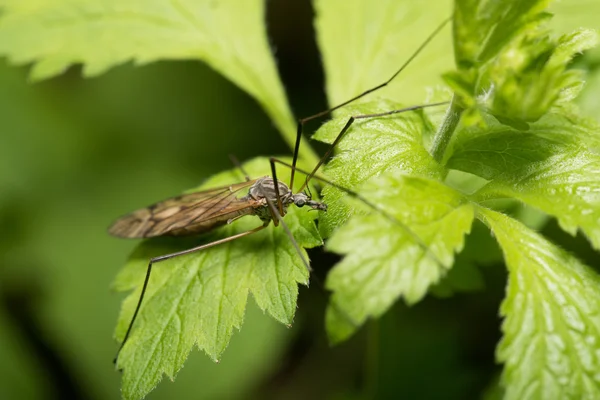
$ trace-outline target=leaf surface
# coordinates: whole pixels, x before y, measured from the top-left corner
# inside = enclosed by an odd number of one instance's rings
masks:
[[[505,318],[502,327],[504,336],[497,350],[497,359],[505,364],[502,381],[506,390],[504,399],[592,399],[600,397],[600,353],[599,349],[600,337],[600,296],[598,290],[600,286],[600,275],[571,255],[552,244],[514,219],[488,209],[479,209],[479,215],[492,229],[502,248],[509,271],[509,280],[506,297],[501,308],[501,313]]]
[[[100,2],[91,0],[0,0],[3,13],[0,17],[0,53],[14,63],[33,63],[31,78],[37,80],[48,78],[64,72],[70,65],[82,63],[85,76],[96,76],[117,65],[129,62],[139,65],[161,60],[202,60],[255,98],[292,145],[295,134],[295,126],[269,45],[264,22],[265,9],[263,0],[236,1],[232,0],[105,0]],[[301,156],[311,157],[306,149]]]
[[[465,236],[470,230],[474,215],[472,205],[458,192],[434,180],[407,176],[399,171],[384,174],[370,181],[359,192],[377,208],[366,215],[355,216],[345,225],[337,230],[327,243],[327,248],[346,257],[329,273],[326,285],[333,293],[327,317],[327,328],[331,340],[335,342],[345,339],[370,317],[379,317],[402,295],[409,305],[422,299],[430,286],[436,283],[449,271],[454,259],[454,253],[462,250]]]
[[[155,263],[141,310],[131,335],[119,356],[118,366],[123,369],[123,395],[128,398],[141,398],[155,386],[164,374],[173,379],[195,344],[204,351],[217,362],[230,340],[234,330],[242,325],[248,294],[252,294],[260,308],[282,323],[292,325],[298,292],[298,283],[308,284],[308,272],[284,230],[271,224],[268,228],[254,234],[198,252]],[[262,224],[259,218],[248,216],[205,236],[190,238],[165,238],[142,242],[117,278],[115,285],[118,290],[134,290],[125,301],[116,330],[117,339],[122,340],[138,300],[149,258],[220,239],[251,229]],[[314,214],[291,206],[285,219],[300,247],[313,247],[322,244],[313,221]],[[241,174],[237,171],[220,173],[197,189],[221,186],[239,181]],[[267,175],[268,160],[259,158],[245,164],[245,169],[253,176]]]
[[[595,248],[600,248],[600,155],[591,149],[598,140],[600,129],[593,121],[580,119],[573,120],[573,116],[566,117],[560,114],[549,114],[525,132],[497,124],[484,129],[472,128],[457,133],[453,154],[447,166],[475,174],[491,181],[475,195],[480,201],[501,197],[515,198],[556,217],[564,230],[575,236],[578,228],[582,229]]]
[[[440,2],[436,7],[430,7],[427,3],[410,1],[384,0],[373,3],[360,0],[319,0],[315,2],[317,40],[323,60],[326,77],[326,92],[331,106],[341,103],[389,79],[409,58],[433,31],[446,19],[451,15],[451,1]],[[426,97],[425,87],[441,84],[440,74],[452,66],[452,46],[448,33],[451,27],[447,26],[406,69],[403,73],[386,88],[374,94],[375,98],[381,96],[407,104],[422,104]]]
[[[442,173],[439,165],[433,159],[423,144],[423,133],[430,128],[430,122],[421,112],[407,112],[390,116],[357,120],[352,125],[336,148],[338,154],[326,165],[325,172],[329,179],[347,189],[354,189],[367,180],[384,172],[394,169],[401,170],[408,174],[430,177],[440,177]],[[331,144],[352,115],[369,114],[402,108],[401,104],[381,100],[346,107],[339,112],[336,117],[322,126],[315,135],[315,139]],[[345,192],[330,186],[326,186],[323,193],[328,206],[328,212],[320,217],[320,229],[324,237],[328,237],[335,228],[343,224],[354,212],[354,206],[344,203]]]

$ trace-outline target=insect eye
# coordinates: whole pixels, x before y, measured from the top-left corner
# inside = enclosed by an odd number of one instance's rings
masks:
[[[306,201],[302,199],[296,201],[296,205],[299,207],[303,207],[306,203]]]

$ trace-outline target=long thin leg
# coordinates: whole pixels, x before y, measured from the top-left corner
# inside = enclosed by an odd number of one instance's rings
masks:
[[[322,290],[324,294],[326,291],[325,286],[318,277],[313,274],[309,262],[305,257],[301,249],[284,220],[281,214],[279,214],[273,203],[266,195],[265,198],[270,209],[273,220],[277,219],[285,231],[296,251],[310,275],[312,280],[316,282]],[[343,316],[347,323],[354,327],[358,328],[359,324],[352,318],[334,302],[330,302],[331,306],[335,309],[338,314]],[[282,162],[271,157],[271,163],[273,166],[275,162]],[[284,162],[284,165],[291,167],[292,166]]]
[[[356,115],[350,117],[345,125],[328,148],[328,149],[324,155],[313,169],[311,173],[309,173],[305,182],[299,191],[302,191],[328,157],[330,156],[337,145],[354,122],[359,119],[363,119],[387,116],[415,110],[449,104],[446,100],[445,102],[441,102],[423,105],[412,106],[400,109],[380,113]],[[293,163],[288,167],[293,168],[292,171],[296,170],[300,171]]]
[[[265,224],[251,230],[244,232],[206,244],[189,249],[156,257],[150,259],[147,269],[145,278],[140,297],[133,316],[131,320],[122,343],[121,344],[113,361],[116,364],[120,353],[128,339],[142,304],[143,299],[147,288],[150,277],[153,264],[162,261],[170,259],[179,256],[199,251],[243,237],[257,232],[265,228],[269,224],[265,222]]]
[[[279,188],[276,169],[276,165],[272,162],[270,164],[271,166],[272,176],[274,183],[275,193],[276,195],[279,214],[282,215],[284,214],[283,210],[283,206],[279,190]],[[280,219],[276,218],[273,218],[274,223],[277,227]],[[265,196],[264,196],[266,200],[269,197]],[[271,200],[267,200],[268,203]],[[290,189],[292,190],[291,186]]]
[[[312,270],[308,261],[304,256],[297,242],[293,236],[289,228],[283,219],[282,214],[280,214],[276,208],[273,203],[268,197],[263,195],[266,200],[270,210],[272,219],[277,220],[279,224],[281,224],[284,230],[291,241],[295,249],[299,255],[304,265],[310,274]]]
[[[292,166],[296,167],[298,154],[303,131],[304,124],[310,121],[324,116],[363,97],[369,94],[385,87],[395,79],[418,55],[435,37],[444,27],[447,23],[451,21],[452,17],[449,17],[440,24],[425,40],[400,68],[388,79],[384,82],[363,92],[348,100],[331,108],[310,116],[298,120],[297,127],[297,133],[293,156]],[[295,170],[292,168],[289,188],[293,187],[294,176]]]
[[[338,189],[360,200],[366,204],[371,208],[382,214],[387,219],[405,231],[424,252],[429,257],[440,266],[445,266],[439,259],[414,231],[404,223],[400,221],[392,215],[357,192],[342,186],[322,177],[315,175],[314,172],[309,172],[299,168],[295,167],[297,171],[306,175],[310,174],[313,178]],[[292,165],[284,161],[275,158],[271,158],[272,162],[280,164],[292,169]]]

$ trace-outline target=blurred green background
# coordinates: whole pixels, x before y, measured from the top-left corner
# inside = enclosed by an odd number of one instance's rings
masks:
[[[60,77],[32,85],[27,82],[27,68],[0,64],[0,319],[0,399],[41,399],[56,398],[119,399],[120,375],[110,363],[118,346],[111,336],[123,296],[110,291],[112,279],[136,243],[109,237],[105,229],[116,216],[199,184],[207,176],[230,167],[229,152],[244,160],[260,155],[290,154],[280,137],[258,105],[244,93],[200,62],[161,62],[138,68],[124,65],[96,79],[82,80],[79,67],[74,67]],[[296,323],[289,329],[267,318],[251,303],[242,331],[235,335],[220,364],[215,364],[198,351],[193,352],[174,383],[164,382],[148,396],[152,399],[171,398],[215,399],[392,398],[456,399],[477,398],[494,383],[501,369],[494,362],[494,348],[500,337],[498,310],[504,291],[505,273],[502,264],[489,263],[483,269],[486,291],[455,295],[449,299],[430,297],[411,309],[399,304],[377,323],[371,323],[350,341],[333,349],[328,348],[322,324],[325,299],[317,286],[301,288]],[[305,116],[325,108],[322,73],[312,27],[312,11],[309,2],[268,1],[268,28],[280,71],[296,116]],[[589,83],[579,102],[591,116],[600,116],[600,54],[597,50],[577,62],[591,71]],[[581,26],[600,27],[589,8],[593,2],[579,1],[577,6],[561,3],[555,26],[562,30]],[[543,233],[596,267],[596,255],[582,238],[570,238],[550,222]],[[318,249],[310,254],[315,268],[322,277],[337,258]],[[490,241],[484,229],[475,229],[470,240]],[[423,37],[429,32],[415,32],[415,37]]]

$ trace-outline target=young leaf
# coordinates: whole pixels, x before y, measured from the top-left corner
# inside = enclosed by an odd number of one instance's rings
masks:
[[[370,178],[390,169],[399,169],[408,174],[430,177],[441,177],[441,169],[423,146],[422,133],[430,125],[422,114],[415,112],[408,112],[385,117],[356,120],[337,147],[337,155],[327,164],[325,171],[328,177],[341,186],[352,189]],[[331,144],[352,115],[369,114],[402,108],[401,105],[393,102],[380,100],[378,101],[348,106],[339,111],[334,119],[324,124],[312,138]],[[320,217],[319,227],[324,237],[329,236],[334,229],[344,223],[353,213],[353,207],[343,202],[344,192],[329,186],[324,189],[323,193],[328,205],[328,212]]]
[[[575,55],[594,46],[597,42],[595,31],[582,29],[554,40],[542,31],[534,31],[523,36],[506,47],[496,59],[487,66],[481,77],[480,90],[490,89],[484,101],[487,106],[498,119],[502,118],[506,121],[513,120],[527,123],[538,121],[562,95],[572,98],[579,92],[583,83],[581,72],[574,70],[566,70],[567,65]]]
[[[248,294],[252,293],[259,307],[284,324],[290,325],[293,320],[298,292],[297,283],[308,283],[308,272],[283,228],[276,229],[272,226],[255,234],[202,251],[160,262],[155,264],[142,307],[131,335],[119,356],[118,367],[123,369],[123,393],[126,398],[141,398],[159,382],[163,373],[173,379],[195,344],[217,362],[225,349],[235,328],[241,328]],[[147,240],[140,245],[118,277],[115,285],[120,290],[136,289],[125,301],[116,332],[117,339],[122,340],[138,300],[149,258],[220,239],[260,226],[262,222],[257,218],[245,217],[209,235],[198,238],[170,240]],[[291,206],[285,219],[300,247],[313,247],[322,244],[313,221],[314,214]],[[240,173],[226,172],[215,176],[197,190],[238,182]],[[256,159],[245,165],[245,169],[254,176],[269,172],[267,159]]]
[[[326,75],[326,92],[331,106],[341,103],[362,92],[384,82],[405,63],[422,42],[452,13],[451,2],[442,2],[434,7],[425,2],[389,0],[379,0],[375,3],[361,0],[316,0],[315,2],[317,39]],[[448,33],[450,29],[448,25],[407,68],[405,72],[387,87],[377,93],[382,96],[409,104],[421,104],[425,96],[424,87],[441,84],[440,74],[452,66],[452,46]]]
[[[464,71],[481,66],[499,53],[501,49],[515,37],[529,26],[546,17],[542,12],[547,6],[550,0],[511,0],[499,2],[480,0],[457,0],[455,4],[454,23],[454,40],[455,58],[458,68]]]
[[[597,347],[600,342],[600,321],[598,317],[600,306],[600,276],[575,258],[552,244],[517,221],[497,212],[482,208],[477,211],[481,219],[490,226],[501,245],[510,274],[506,298],[500,310],[505,319],[502,327],[504,335],[497,352],[497,359],[505,364],[502,382],[506,389],[504,399],[576,399],[600,397],[600,354]]]
[[[379,209],[366,215],[356,216],[336,231],[327,244],[328,249],[344,255],[344,259],[334,267],[327,278],[326,285],[333,293],[327,316],[327,330],[332,342],[344,340],[368,318],[380,316],[402,295],[409,304],[417,303],[426,293],[428,288],[439,281],[452,265],[455,252],[462,250],[465,236],[470,230],[474,215],[472,205],[458,192],[435,180],[406,176],[400,170],[383,174],[365,184],[359,193]]]
[[[85,76],[96,76],[117,65],[130,61],[139,65],[166,59],[196,59],[204,61],[251,95],[259,102],[291,145],[295,139],[295,127],[268,43],[264,21],[264,0],[237,1],[233,0],[180,0],[176,1],[116,0],[93,1],[47,0],[39,1],[1,0],[2,12],[0,16],[0,55],[6,55],[14,64],[34,63],[30,76],[36,80],[50,77],[61,73],[72,64],[83,63]],[[310,159],[308,147],[300,156]]]
[[[551,0],[515,0],[503,3],[485,2],[484,10],[491,11],[495,14],[501,13],[497,26],[495,25],[480,52],[478,58],[479,63],[483,63],[489,60],[500,52],[502,48],[521,32],[536,25],[540,21],[542,21],[549,16],[544,12]]]
[[[600,198],[597,194],[600,189],[600,155],[587,149],[588,143],[599,137],[600,127],[588,120],[579,119],[580,125],[575,125],[573,120],[562,118],[558,115],[548,115],[525,132],[499,125],[488,127],[489,131],[483,132],[476,128],[461,131],[457,135],[453,154],[447,164],[450,168],[455,168],[481,176],[491,181],[475,195],[481,200],[502,197],[516,198],[551,215],[556,216],[562,228],[574,235],[579,227],[587,235],[595,248],[600,248],[600,229],[597,224],[600,219]]]
[[[480,110],[486,110],[503,123],[518,128],[526,129],[528,123],[537,121],[561,98],[569,99],[574,97],[582,87],[581,75],[578,71],[566,70],[567,65],[576,54],[594,46],[597,40],[595,33],[590,30],[579,30],[558,39],[551,38],[547,31],[540,28],[541,23],[549,18],[549,14],[544,11],[550,1],[544,0],[493,2],[470,0],[457,1],[455,17],[455,40],[456,58],[459,71],[447,73],[445,79],[458,95],[467,117],[464,121],[472,124],[478,121]]]

